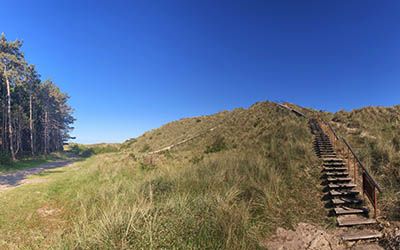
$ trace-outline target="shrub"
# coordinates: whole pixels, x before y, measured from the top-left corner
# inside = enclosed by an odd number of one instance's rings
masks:
[[[147,144],[144,144],[140,151],[142,153],[148,152],[150,149],[150,145],[146,143]]]
[[[395,151],[400,151],[400,140],[399,136],[395,136],[392,140],[392,143],[394,147]]]
[[[137,160],[136,155],[134,153],[130,153],[129,155],[129,159],[130,158],[135,161]]]
[[[11,165],[12,161],[11,163],[11,157],[9,153],[4,151],[0,151],[0,165]]]
[[[143,171],[147,171],[152,170],[156,167],[154,161],[153,163],[153,159],[151,157],[147,157],[142,160],[144,161],[140,161],[139,164],[139,168]]]
[[[195,156],[191,158],[193,159],[190,159],[190,163],[195,164],[196,164],[202,161],[204,157],[203,155],[199,156]]]
[[[71,144],[70,147],[69,151],[73,153],[78,156],[86,158],[92,156],[94,153],[93,149],[89,148],[88,146],[77,144]]]
[[[227,147],[223,136],[218,135],[215,140],[211,145],[206,147],[205,153],[214,153],[219,152],[226,149]]]
[[[168,193],[172,191],[173,184],[171,181],[164,177],[157,177],[157,178],[153,180],[148,184],[144,186],[151,185],[151,188],[154,195],[159,196],[157,195],[162,195]]]

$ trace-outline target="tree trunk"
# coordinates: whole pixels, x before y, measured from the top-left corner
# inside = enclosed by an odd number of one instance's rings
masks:
[[[48,128],[48,113],[49,112],[45,111],[45,118],[44,135],[44,153],[47,154],[48,154],[48,131],[49,133]]]
[[[6,104],[7,103],[3,102],[2,109],[3,118],[2,129],[2,150],[6,150],[8,149],[7,140],[7,125]]]
[[[16,147],[15,151],[15,155],[19,155],[18,154],[21,148],[22,140],[21,122],[21,114],[19,112],[21,111],[19,111],[16,116],[17,118],[17,124],[15,125],[16,131],[14,132],[15,136]]]
[[[33,133],[33,115],[32,94],[30,95],[29,112],[29,116],[30,132],[30,139],[31,151],[31,155],[34,156],[35,154],[34,148]]]
[[[6,69],[4,69],[4,73],[6,81],[7,95],[7,110],[8,126],[9,144],[10,151],[13,162],[14,161],[16,160],[14,149],[13,136],[13,132],[11,114],[11,96],[10,83],[8,78],[6,74]]]

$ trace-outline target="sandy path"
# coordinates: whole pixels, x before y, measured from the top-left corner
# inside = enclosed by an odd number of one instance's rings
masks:
[[[63,167],[67,166],[75,161],[75,159],[68,159],[66,160],[61,160],[45,163],[33,168],[21,170],[10,173],[0,174],[0,191],[12,188],[28,182],[27,181],[26,178],[31,175],[38,174],[44,171],[44,170],[56,168]]]

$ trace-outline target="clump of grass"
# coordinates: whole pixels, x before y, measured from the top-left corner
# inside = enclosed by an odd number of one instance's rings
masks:
[[[213,143],[206,148],[205,152],[206,154],[210,153],[214,153],[219,152],[226,149],[227,147],[223,136],[218,135],[215,139]]]
[[[141,149],[140,152],[140,153],[144,153],[149,151],[150,149],[150,145],[148,144],[144,144]]]

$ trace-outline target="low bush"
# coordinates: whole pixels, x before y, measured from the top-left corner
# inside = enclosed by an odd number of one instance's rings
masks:
[[[215,139],[213,143],[206,148],[205,153],[214,153],[219,152],[226,149],[227,147],[223,136],[218,135]]]

